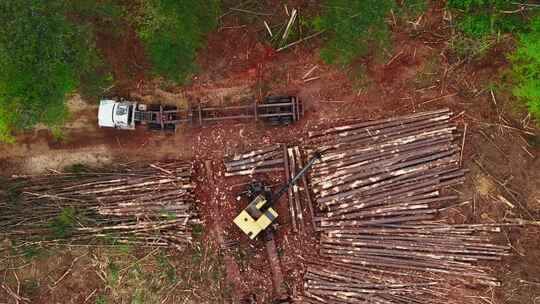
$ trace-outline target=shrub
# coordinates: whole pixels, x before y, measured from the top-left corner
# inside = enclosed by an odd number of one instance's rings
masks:
[[[325,0],[322,15],[314,19],[314,25],[317,30],[325,30],[328,38],[325,45],[321,51],[321,57],[328,63],[332,64],[347,65],[353,62],[359,56],[367,54],[369,46],[375,45],[381,47],[385,45],[389,42],[389,28],[385,21],[386,16],[396,3],[392,0]]]
[[[511,73],[514,83],[513,94],[525,103],[528,107],[530,114],[538,121],[540,121],[540,16],[536,16],[530,23],[530,30],[518,36],[518,45],[516,51],[509,56],[512,63]]]
[[[458,28],[465,34],[474,38],[481,38],[487,35],[512,32],[520,30],[527,24],[521,14],[505,13],[516,9],[518,7],[512,1],[504,0],[449,0],[447,3],[448,7],[462,13],[458,18]]]
[[[201,1],[197,0],[146,0],[139,3],[141,11],[137,23],[137,32],[144,44],[153,65],[153,69],[155,73],[179,84],[185,83],[197,67],[195,62],[197,50],[203,46],[205,34],[214,29],[217,24],[217,18],[219,11],[219,0],[213,0]]]
[[[49,126],[61,125],[67,119],[68,111],[65,102],[66,96],[78,87],[80,74],[90,71],[97,57],[93,47],[92,36],[87,27],[74,25],[66,17],[67,6],[63,0],[11,0],[9,1],[0,1],[0,140],[9,142],[14,140],[12,134],[14,130],[28,129],[41,122]]]

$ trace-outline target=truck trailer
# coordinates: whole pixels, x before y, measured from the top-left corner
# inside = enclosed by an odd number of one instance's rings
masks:
[[[262,103],[255,102],[247,105],[220,107],[206,107],[199,105],[181,111],[177,106],[153,104],[145,104],[133,101],[108,99],[101,100],[98,112],[98,123],[100,127],[128,130],[134,130],[138,124],[145,125],[151,130],[171,131],[175,132],[178,126],[183,124],[190,125],[202,125],[212,121],[235,120],[259,120],[267,122],[272,125],[286,125],[296,123],[304,115],[304,107],[298,98],[294,96],[267,96]]]

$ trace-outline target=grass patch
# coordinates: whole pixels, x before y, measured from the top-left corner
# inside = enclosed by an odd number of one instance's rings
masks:
[[[106,303],[161,303],[165,297],[169,297],[169,301],[173,303],[179,299],[197,302],[202,301],[206,303],[218,303],[221,299],[221,286],[224,271],[220,255],[213,247],[198,242],[193,248],[187,248],[182,252],[151,248],[147,249],[139,248],[128,253],[124,253],[109,247],[101,249],[95,254],[94,265],[98,265],[100,274],[104,281],[106,292],[101,294]]]

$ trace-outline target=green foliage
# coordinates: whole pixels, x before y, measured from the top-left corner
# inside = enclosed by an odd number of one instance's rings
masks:
[[[62,129],[61,126],[57,125],[53,125],[50,129],[53,137],[56,141],[65,141],[66,139],[66,135]]]
[[[155,73],[175,82],[181,84],[185,83],[197,68],[196,61],[196,53],[204,44],[204,35],[216,27],[219,10],[219,0],[213,0],[201,1],[197,0],[149,0],[140,2],[141,11],[137,23],[137,31],[151,59]]]
[[[107,268],[107,278],[106,276],[108,286],[110,287],[114,287],[119,283],[120,275],[120,270],[119,266],[115,263],[111,261],[111,262],[108,263]]]
[[[88,20],[92,19],[98,26],[110,26],[119,25],[119,21],[123,15],[122,7],[113,0],[102,0],[98,1],[94,0],[74,0],[72,1],[67,1],[69,13],[76,16],[80,20]]]
[[[66,18],[68,7],[64,0],[13,0],[0,2],[0,73],[0,140],[13,142],[13,130],[29,129],[38,123],[43,123],[49,126],[61,125],[67,118],[68,112],[65,102],[67,94],[73,92],[79,84],[80,75],[91,71],[97,59],[93,46],[91,33],[86,26],[77,26]]]
[[[461,13],[458,18],[458,28],[465,34],[470,37],[477,38],[481,38],[490,35],[500,33],[510,33],[516,31],[522,30],[526,24],[525,19],[521,14],[513,13],[507,13],[518,8],[512,1],[504,0],[449,0],[447,3],[448,7]]]
[[[18,250],[21,252],[23,258],[27,261],[31,261],[37,258],[43,257],[46,256],[47,252],[41,247],[40,247],[33,245],[26,245],[22,247]]]
[[[389,39],[390,35],[388,26],[385,21],[386,17],[395,4],[393,0],[325,0],[324,7],[322,15],[314,19],[313,23],[316,30],[325,30],[326,34],[329,38],[325,45],[321,51],[321,56],[325,62],[344,66],[350,64],[359,56],[368,54],[368,47],[377,46],[379,49],[389,44]]]
[[[105,296],[101,295],[98,295],[96,298],[96,299],[95,303],[98,304],[107,304],[107,300]]]
[[[200,224],[193,224],[192,227],[192,237],[197,240],[201,239],[204,233],[204,226]]]
[[[486,54],[497,41],[497,40],[490,36],[486,36],[479,38],[471,38],[463,36],[459,36],[451,41],[451,45],[458,57],[463,58],[476,58],[481,57]]]
[[[425,12],[428,7],[428,5],[427,0],[404,0],[400,9],[399,12],[407,18],[415,18],[421,14]]]
[[[49,226],[53,231],[56,237],[63,238],[69,236],[74,226],[75,222],[75,209],[70,207],[62,209],[61,213],[49,223]]]
[[[112,73],[111,68],[104,63],[100,61],[98,67],[94,70],[90,72],[81,75],[79,88],[79,92],[83,99],[97,102],[103,94],[105,90],[112,87],[114,82],[114,78]]]
[[[94,33],[100,31],[120,37],[124,32],[125,27],[122,22],[124,15],[123,7],[114,0],[102,0],[98,1],[92,0],[68,0],[68,13],[72,19],[76,19],[78,24],[82,24]],[[92,69],[80,75],[80,82],[78,90],[81,95],[85,100],[97,102],[106,89],[110,88],[114,82],[114,78],[112,72],[112,68],[100,58],[95,58]]]
[[[528,107],[530,114],[538,121],[540,121],[540,16],[536,16],[531,22],[530,27],[530,31],[519,35],[518,42],[518,46],[515,52],[509,56],[512,63],[512,68],[511,73],[515,85],[512,93],[525,103]]]

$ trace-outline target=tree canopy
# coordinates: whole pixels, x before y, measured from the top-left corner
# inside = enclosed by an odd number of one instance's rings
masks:
[[[536,120],[540,122],[540,16],[535,16],[531,22],[529,31],[523,33],[518,36],[518,46],[515,52],[510,55],[512,63],[512,74],[515,85],[513,89],[514,95],[526,103],[531,114]]]
[[[96,58],[91,35],[87,28],[75,25],[67,19],[66,14],[68,7],[63,0],[11,0],[0,2],[0,73],[0,140],[13,141],[11,131],[31,128],[38,123],[54,126],[63,123],[68,114],[65,102],[67,95],[77,88],[80,75],[91,68]]]
[[[140,15],[137,26],[137,31],[144,44],[153,65],[153,72],[175,82],[181,84],[185,83],[196,69],[196,52],[204,45],[205,34],[214,29],[217,24],[217,17],[219,10],[219,0],[202,1],[198,0],[145,0],[140,2]]]
[[[321,51],[321,57],[328,63],[344,65],[349,65],[355,58],[366,54],[371,42],[382,46],[389,41],[389,29],[385,19],[396,3],[392,0],[325,0],[322,14],[314,20],[316,30],[325,30],[328,40]]]

